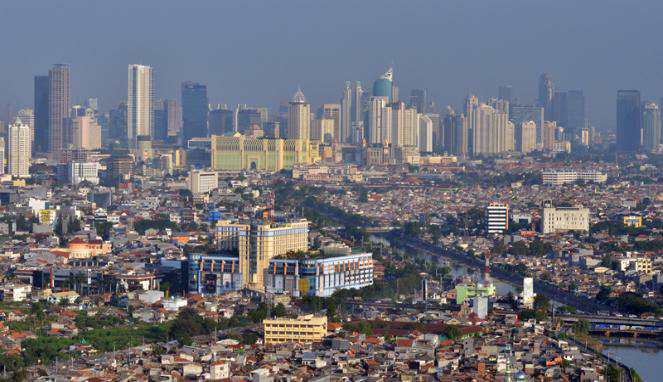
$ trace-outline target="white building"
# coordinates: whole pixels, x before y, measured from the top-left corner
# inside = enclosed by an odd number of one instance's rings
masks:
[[[522,302],[525,307],[530,308],[533,306],[534,298],[537,295],[534,293],[533,282],[533,277],[524,277],[523,281]]]
[[[526,121],[516,125],[516,150],[524,154],[526,154],[532,151],[536,150],[537,146],[536,139],[536,135],[537,127],[535,121]]]
[[[8,156],[9,157],[8,164],[8,173],[15,177],[30,177],[29,170],[31,155],[30,132],[29,126],[19,123],[10,126],[8,130],[8,147],[9,151]]]
[[[560,185],[569,183],[573,183],[579,180],[587,182],[603,183],[607,181],[607,174],[593,170],[582,170],[578,171],[543,171],[543,185]]]
[[[638,273],[643,273],[647,274],[652,272],[652,262],[650,258],[642,257],[627,257],[618,260],[618,264],[620,272],[634,271]]]
[[[34,113],[32,109],[22,109],[17,112],[17,119],[20,123],[28,126],[30,130],[30,140],[31,148],[33,144],[35,132],[34,133],[35,123],[35,118]]]
[[[66,165],[66,179],[69,184],[75,185],[80,183],[86,181],[93,184],[99,184],[100,178],[99,180],[98,169],[99,171],[98,163],[94,162],[71,162]]]
[[[489,234],[501,234],[508,229],[509,213],[509,208],[508,204],[500,203],[492,203],[486,208],[487,224],[487,230]]]
[[[420,115],[419,124],[419,151],[422,152],[429,153],[433,151],[433,121],[429,116],[425,115]]]
[[[6,161],[5,150],[5,141],[3,137],[0,137],[0,175],[5,174]]]
[[[128,93],[127,116],[127,130],[130,147],[135,147],[138,136],[150,136],[153,129],[153,84],[152,67],[145,65],[138,65],[134,64],[128,66]]]
[[[79,150],[96,150],[101,148],[101,128],[94,117],[85,115],[87,116],[79,116],[71,118],[71,136],[73,148]]]
[[[368,144],[387,144],[392,142],[392,117],[391,108],[387,107],[388,97],[383,97],[375,96],[370,98],[369,102],[368,119]]]
[[[218,172],[208,171],[192,170],[189,174],[188,184],[190,189],[193,194],[204,194],[208,193],[213,190],[218,188]]]
[[[589,232],[589,209],[581,207],[543,207],[542,227],[542,231],[544,234],[568,231],[580,231]]]
[[[306,99],[301,89],[298,89],[288,107],[288,120],[287,137],[290,139],[300,139],[309,140],[311,139],[310,128],[311,119],[310,106],[306,101]]]

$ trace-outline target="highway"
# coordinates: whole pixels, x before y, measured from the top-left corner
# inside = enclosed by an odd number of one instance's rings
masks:
[[[402,247],[409,248],[430,254],[430,255],[439,256],[459,262],[473,268],[483,269],[484,265],[483,260],[479,258],[458,250],[434,245],[420,239],[402,236],[397,233],[390,233],[385,235],[392,245]],[[545,296],[562,304],[573,307],[584,312],[591,313],[595,313],[599,311],[610,311],[612,308],[593,299],[567,292],[549,283],[538,280],[534,280],[534,287],[535,293]],[[522,276],[497,267],[491,267],[491,277],[518,286],[522,286],[523,278]]]

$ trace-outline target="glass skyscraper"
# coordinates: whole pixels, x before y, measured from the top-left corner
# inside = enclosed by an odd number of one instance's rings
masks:
[[[187,141],[193,138],[200,137],[208,137],[208,98],[206,85],[192,82],[184,82],[182,85],[181,94],[183,126],[182,125],[183,135],[183,145],[187,146]]]
[[[640,92],[637,90],[619,90],[617,96],[617,125],[616,123],[617,149],[620,151],[635,151],[641,146],[641,107]]]

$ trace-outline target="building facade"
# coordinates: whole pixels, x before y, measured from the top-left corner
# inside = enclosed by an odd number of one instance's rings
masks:
[[[208,136],[208,114],[209,110],[207,90],[206,85],[193,82],[183,82],[181,92],[182,114],[182,130],[183,146],[191,139],[196,138],[203,138]]]
[[[559,185],[573,183],[580,180],[585,182],[604,183],[607,181],[607,174],[598,171],[590,170],[582,170],[580,171],[543,171],[542,176],[544,185]]]
[[[8,174],[9,174],[15,177],[29,177],[30,175],[29,170],[31,157],[30,130],[28,126],[19,123],[8,126]]]
[[[48,146],[50,154],[59,154],[64,148],[64,129],[65,119],[69,117],[70,100],[69,75],[69,69],[68,65],[62,64],[57,64],[49,71],[48,118]]]
[[[218,173],[215,171],[208,171],[192,170],[189,174],[188,181],[188,185],[190,190],[194,195],[201,194],[206,194],[213,190],[217,189],[219,181],[218,178]]]
[[[127,127],[128,141],[131,148],[135,148],[137,143],[137,137],[142,136],[153,137],[153,76],[151,66],[134,64],[128,66],[128,90],[127,113]]]
[[[310,106],[306,101],[306,99],[301,89],[298,89],[288,107],[288,138],[292,140],[310,140],[310,125],[311,121]]]
[[[542,217],[542,231],[544,234],[569,231],[578,231],[589,232],[589,209],[581,207],[544,207]]]
[[[487,227],[487,232],[490,234],[502,234],[508,230],[509,222],[509,208],[508,204],[502,203],[491,203],[486,207]]]
[[[300,316],[294,319],[290,318],[283,318],[267,319],[263,320],[264,336],[266,345],[285,343],[311,343],[320,342],[327,334],[327,316],[318,317],[311,315],[305,316]]]

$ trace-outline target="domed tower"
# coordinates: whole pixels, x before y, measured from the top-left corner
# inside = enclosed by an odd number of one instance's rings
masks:
[[[389,68],[384,74],[374,81],[373,88],[373,96],[383,97],[387,97],[391,102],[392,96],[393,74],[393,68]]]

